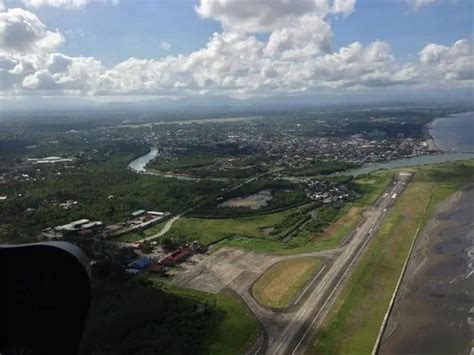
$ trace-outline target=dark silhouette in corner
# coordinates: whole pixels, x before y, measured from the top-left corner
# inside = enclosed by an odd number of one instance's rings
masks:
[[[76,354],[80,343],[89,307],[91,294],[90,268],[88,258],[78,247],[66,242],[49,242],[44,243],[17,245],[0,245],[0,353],[9,355],[44,354],[59,355]]]

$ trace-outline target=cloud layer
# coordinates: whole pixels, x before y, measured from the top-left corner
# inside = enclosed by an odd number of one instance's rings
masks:
[[[366,44],[355,42],[336,50],[332,48],[332,31],[328,20],[329,16],[349,16],[354,10],[354,0],[314,1],[297,1],[275,0],[249,1],[244,4],[229,0],[202,0],[196,10],[201,17],[214,19],[222,23],[223,31],[212,35],[205,47],[187,55],[169,56],[159,59],[138,59],[132,57],[112,67],[106,67],[98,59],[90,57],[71,57],[57,52],[65,39],[58,30],[47,29],[37,16],[27,10],[11,9],[0,13],[0,95],[154,95],[179,96],[213,94],[245,97],[263,95],[282,95],[333,89],[350,91],[393,86],[411,85],[430,86],[442,85],[464,86],[473,84],[473,46],[466,40],[460,40],[449,46],[429,44],[420,51],[418,62],[400,65],[394,57],[389,44],[381,40]],[[27,0],[33,2],[63,3],[67,0]],[[253,33],[268,33],[268,40],[259,40]],[[164,41],[161,46],[165,51],[172,46]],[[82,6],[87,0],[70,0]]]
[[[42,7],[52,7],[70,9],[81,9],[89,4],[94,3],[102,3],[106,4],[109,3],[116,6],[119,2],[119,0],[22,0],[22,2],[25,6],[36,9]]]

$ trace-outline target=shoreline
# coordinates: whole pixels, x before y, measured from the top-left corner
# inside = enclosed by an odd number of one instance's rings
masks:
[[[464,285],[452,285],[453,290],[447,290],[445,283],[451,284],[458,278],[458,274],[453,276],[449,272],[460,267],[459,260],[462,256],[440,252],[444,246],[457,240],[454,236],[451,240],[443,237],[443,232],[457,226],[455,221],[445,218],[458,212],[469,195],[474,193],[474,184],[472,183],[457,191],[448,198],[437,205],[434,212],[420,234],[416,242],[392,312],[390,316],[381,342],[380,353],[401,353],[408,348],[421,347],[426,346],[427,339],[434,338],[431,342],[443,341],[443,338],[437,339],[426,329],[432,330],[434,324],[438,325],[437,332],[450,331],[443,328],[443,312],[447,312],[447,308],[454,305],[461,306],[464,305],[456,299],[462,293]],[[456,323],[462,324],[462,320],[457,319]],[[435,306],[440,301],[445,303]],[[458,242],[463,237],[458,237]],[[456,317],[450,314],[450,318]]]
[[[425,126],[430,137],[427,141],[432,140],[435,148],[436,148],[438,152],[445,153],[453,153],[457,152],[462,153],[464,151],[453,148],[449,149],[445,147],[442,147],[437,141],[433,133],[434,132],[434,128],[437,122],[451,118],[455,118],[457,116],[465,114],[473,114],[474,116],[474,111],[470,110],[472,111],[464,111],[447,115],[442,117],[437,117],[432,120],[428,123]]]

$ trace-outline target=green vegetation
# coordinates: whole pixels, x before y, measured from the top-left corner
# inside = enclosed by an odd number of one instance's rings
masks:
[[[247,348],[251,345],[258,335],[259,329],[259,324],[245,305],[239,298],[225,294],[211,294],[189,289],[181,289],[167,285],[163,288],[171,293],[181,297],[213,305],[220,314],[220,322],[208,339],[208,353],[214,355],[240,354],[246,352]]]
[[[187,169],[191,168],[195,168],[202,167],[213,164],[216,160],[215,155],[207,154],[203,154],[203,152],[189,152],[185,155],[181,155],[177,157],[173,158],[165,158],[160,156],[150,163],[150,167],[164,172],[186,172]]]
[[[263,252],[282,254],[293,254],[310,251],[319,251],[336,247],[358,221],[365,206],[373,204],[378,197],[391,181],[392,172],[382,171],[349,181],[351,188],[355,189],[361,195],[353,201],[341,206],[326,206],[312,212],[318,205],[314,203],[281,212],[258,215],[258,211],[253,211],[254,216],[250,217],[220,218],[182,218],[176,222],[166,236],[176,239],[196,240],[205,245],[221,241],[220,246],[231,246]],[[346,181],[347,177],[342,176],[337,178]],[[309,214],[313,212],[313,217]]]
[[[268,307],[277,308],[281,308],[288,307],[303,287],[308,283],[312,276],[321,264],[320,260],[313,258],[297,258],[283,261],[273,266],[261,276],[254,285],[252,290],[255,297],[260,304]]]
[[[137,174],[125,168],[127,163],[142,152],[141,147],[125,145],[110,153],[106,161],[94,162],[78,162],[74,169],[67,169],[58,174],[53,166],[44,172],[44,179],[19,183],[12,186],[0,184],[0,193],[10,197],[0,204],[0,240],[9,241],[28,241],[45,228],[84,218],[102,220],[105,224],[117,222],[129,217],[131,212],[138,209],[169,211],[178,213],[198,203],[209,196],[218,194],[224,183],[203,180],[198,182],[169,179]],[[63,208],[60,204],[70,200],[79,202],[70,208]]]
[[[318,160],[313,162],[312,162],[310,166],[302,168],[288,168],[284,170],[284,173],[295,176],[307,176],[328,175],[334,173],[343,171],[358,167],[359,165],[354,163],[341,161],[328,161]]]
[[[160,155],[156,159],[149,163],[149,168],[162,172],[168,172],[202,178],[210,177],[238,179],[257,175],[264,172],[265,168],[261,165],[265,159],[256,159],[252,150],[248,147],[242,147],[235,144],[230,143],[226,144],[222,144],[214,149],[199,145],[189,147],[187,150],[173,155]]]
[[[218,219],[190,218],[182,218],[175,222],[170,230],[167,234],[168,237],[179,238],[181,237],[190,240],[198,240],[202,245],[207,245],[231,236],[241,236],[249,238],[265,238],[272,239],[275,231],[265,233],[265,229],[280,225],[282,230],[285,226],[280,224],[298,211],[292,210],[288,211],[251,217]]]
[[[332,312],[329,317],[325,328],[316,340],[314,352],[320,354],[365,354],[370,353],[373,347],[385,313],[412,241],[418,226],[424,226],[435,210],[435,206],[463,186],[474,181],[474,160],[469,161],[410,169],[416,173],[414,180],[407,187],[385,219],[375,238],[351,278],[348,284],[343,290]]]
[[[160,289],[144,283],[131,282],[121,286],[94,289],[90,312],[81,347],[80,354],[236,354],[244,350],[258,330],[258,324],[240,301],[225,295],[214,295],[166,287]]]
[[[160,232],[164,225],[165,221],[162,221],[157,224],[147,229],[135,232],[123,234],[113,239],[114,241],[123,242],[132,242],[146,238],[150,237]]]
[[[236,189],[227,192],[222,195],[220,199],[211,201],[193,210],[191,214],[193,217],[216,218],[225,218],[251,216],[286,210],[292,207],[295,207],[309,201],[302,186],[285,180],[261,179],[246,184]],[[263,190],[272,190],[272,199],[266,205],[261,207],[257,210],[253,210],[249,208],[243,208],[226,207],[220,206],[221,202],[238,197],[244,197],[258,193]]]

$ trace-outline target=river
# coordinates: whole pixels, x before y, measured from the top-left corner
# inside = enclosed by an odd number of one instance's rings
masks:
[[[445,152],[441,154],[427,155],[404,159],[399,159],[386,162],[376,163],[344,172],[343,175],[358,175],[365,174],[382,169],[388,169],[429,164],[433,164],[474,158],[474,111],[451,115],[446,117],[439,118],[430,123],[430,133],[436,145]],[[158,152],[157,148],[151,148],[151,151],[145,155],[133,161],[129,164],[129,168],[137,172],[146,172],[146,164],[157,156]],[[245,119],[254,119],[259,116],[248,118],[239,118],[240,120]],[[231,119],[235,120],[237,118],[227,118],[227,121]],[[171,175],[169,177],[177,177]]]
[[[435,143],[445,153],[439,154],[419,156],[405,159],[400,159],[368,165],[355,169],[343,172],[344,174],[357,176],[358,175],[365,174],[382,169],[388,169],[447,162],[474,158],[474,111],[456,114],[436,119],[430,123],[430,133]]]
[[[157,156],[158,152],[158,148],[151,148],[149,153],[146,154],[136,159],[129,163],[128,167],[134,171],[140,173],[146,172],[146,165]]]

